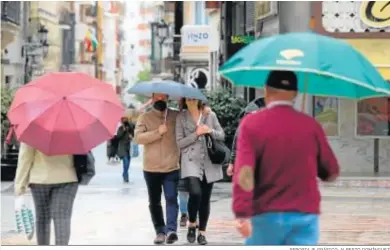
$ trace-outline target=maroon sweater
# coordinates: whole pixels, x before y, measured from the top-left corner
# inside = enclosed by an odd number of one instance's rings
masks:
[[[247,218],[266,212],[297,212],[319,214],[320,210],[320,193],[317,181],[317,177],[324,180],[331,176],[339,173],[339,166],[335,156],[330,147],[321,125],[313,118],[303,113],[296,111],[292,106],[284,105],[278,105],[253,114],[247,115],[240,124],[237,153],[234,169],[233,188],[233,211],[237,218]],[[252,190],[250,185],[242,174],[249,176],[248,169],[253,169],[254,185]]]

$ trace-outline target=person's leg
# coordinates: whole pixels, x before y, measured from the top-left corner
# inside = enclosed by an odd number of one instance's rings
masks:
[[[207,179],[204,177],[203,181],[201,183],[201,200],[199,210],[199,228],[198,243],[202,245],[206,245],[207,243],[206,236],[205,238],[205,233],[210,213],[210,201],[213,187],[213,183],[207,183]]]
[[[144,171],[144,180],[145,178],[148,193],[149,203],[149,208],[153,225],[157,236],[155,240],[155,244],[162,244],[165,240],[165,224],[163,214],[163,210],[161,204],[162,187],[164,176],[160,173],[153,173]]]
[[[188,207],[189,223],[188,227],[187,240],[191,243],[195,242],[196,238],[196,222],[199,209],[201,200],[201,182],[199,178],[195,177],[188,177],[187,180],[188,180],[189,196]]]
[[[188,215],[188,205],[189,193],[184,191],[179,191],[179,206],[181,214],[180,223],[180,227],[184,227],[187,225]]]
[[[53,187],[52,196],[52,217],[54,222],[55,236],[55,245],[68,245],[69,243],[71,231],[71,221],[73,206],[76,195],[78,188],[78,183],[65,183],[63,184],[58,184]]]
[[[167,237],[167,244],[171,244],[178,240],[177,233],[176,235],[177,229],[177,222],[179,206],[178,203],[178,189],[179,175],[179,171],[173,171],[173,172],[165,174],[164,182],[163,183],[164,193],[166,204],[166,215],[167,225],[166,229]]]
[[[30,184],[31,191],[35,207],[36,221],[36,229],[37,241],[38,245],[50,245],[50,234],[51,214],[50,209],[51,211],[51,185]]]
[[[181,214],[187,215],[188,211],[188,205],[189,193],[184,191],[179,191],[179,206]]]
[[[128,171],[129,173],[130,160],[130,156],[126,155],[128,156],[124,156],[122,160],[123,162],[123,171],[122,175],[123,179],[124,182],[128,182],[129,180],[129,176]]]
[[[316,214],[291,213],[286,213],[286,221],[289,222],[291,229],[287,235],[285,240],[284,245],[318,245],[320,231],[319,226],[319,216]]]
[[[285,224],[283,213],[279,212],[274,212],[270,213],[266,213],[254,216],[251,220],[252,228],[252,235],[245,241],[245,245],[282,245],[284,241],[286,235],[288,231],[288,227]]]
[[[201,184],[201,200],[199,210],[199,229],[200,233],[205,232],[206,230],[207,225],[210,213],[210,201],[213,187],[213,183],[207,183],[207,179],[204,179]]]

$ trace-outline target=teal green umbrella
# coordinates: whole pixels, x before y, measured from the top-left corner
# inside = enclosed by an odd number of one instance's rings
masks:
[[[306,93],[321,96],[331,96],[345,98],[361,99],[384,96],[390,96],[390,84],[384,79],[373,65],[361,54],[350,45],[343,41],[309,32],[303,33],[292,33],[260,39],[250,44],[239,51],[234,55],[221,67],[219,71],[222,76],[236,85],[251,87],[263,87],[270,71],[275,70],[287,70],[296,72],[299,80],[299,91]]]

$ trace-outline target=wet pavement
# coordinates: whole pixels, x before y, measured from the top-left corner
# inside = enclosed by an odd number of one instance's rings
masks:
[[[106,165],[104,144],[94,150],[97,164],[97,175],[88,186],[81,186],[75,202],[72,229],[71,244],[78,245],[151,245],[154,233],[149,214],[146,189],[143,179],[141,157],[133,160],[131,166],[131,183],[127,184],[122,183],[121,176],[121,165]],[[322,186],[323,197],[321,223],[321,244],[336,244],[373,245],[390,244],[390,188],[383,184],[359,187],[346,185]],[[208,239],[211,245],[234,245],[241,244],[243,240],[236,232],[233,225],[233,216],[231,212],[231,183],[217,183],[213,192],[212,203],[212,210],[208,230]],[[6,187],[2,186],[1,209],[1,234],[2,244],[35,244],[35,242],[29,242],[15,233],[12,187]],[[186,229],[181,229],[179,233],[179,244],[185,244]]]

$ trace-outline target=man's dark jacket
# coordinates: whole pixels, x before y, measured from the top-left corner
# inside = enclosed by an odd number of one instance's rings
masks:
[[[130,156],[130,149],[131,143],[130,134],[133,138],[134,136],[134,131],[135,125],[131,123],[129,123],[126,126],[122,124],[118,129],[116,137],[117,137],[118,141],[118,148],[117,155],[121,158],[128,156]]]
[[[261,108],[262,108],[265,106],[265,102],[263,97],[261,98],[259,98],[249,103],[244,110],[244,114],[240,116],[242,118],[247,114],[255,112]],[[235,134],[232,145],[231,153],[229,163],[234,165],[235,160],[236,158],[236,154],[237,140],[239,131],[239,127],[238,127]]]

